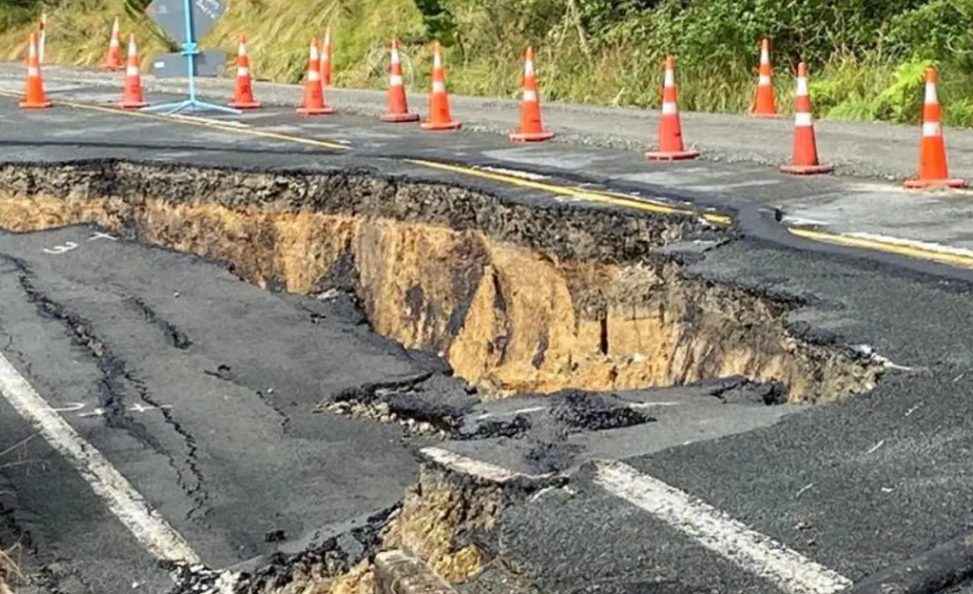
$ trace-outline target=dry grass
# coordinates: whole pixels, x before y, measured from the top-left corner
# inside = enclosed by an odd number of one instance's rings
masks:
[[[227,13],[202,42],[204,49],[221,49],[233,55],[238,34],[246,33],[254,76],[260,80],[299,83],[306,67],[308,41],[331,26],[334,45],[334,81],[337,86],[383,89],[386,83],[386,48],[391,37],[401,39],[406,86],[418,91],[429,88],[430,40],[413,0],[233,0]],[[502,13],[482,2],[457,3],[456,24],[465,33],[466,44],[444,49],[450,91],[467,96],[516,97],[520,79],[520,53],[527,42],[537,46],[538,70],[545,100],[658,108],[661,101],[661,56],[622,38],[591,52],[567,21],[558,25],[542,40],[518,28],[518,16]],[[920,110],[913,108],[925,61],[897,65],[882,55],[855,57],[838,51],[827,64],[811,73],[816,116],[860,120],[879,119],[918,123]],[[124,8],[125,0],[70,0],[52,9],[48,16],[47,59],[52,63],[90,66],[102,63],[113,17],[120,16],[123,34],[136,33],[144,70],[154,54],[176,50],[147,19],[131,20]],[[756,77],[756,53],[716,63],[711,60],[682,61],[678,72],[682,110],[743,113],[750,108]],[[944,63],[941,72],[941,93],[948,125],[973,125],[973,75]],[[0,60],[19,60],[24,54],[27,35],[33,24],[29,22],[0,28]],[[790,112],[793,94],[793,74],[787,64],[779,64],[774,77],[780,111]]]
[[[13,579],[22,580],[23,576],[20,571],[18,563],[13,559],[18,550],[16,547],[5,551],[0,548],[0,594],[13,594],[11,587],[8,585]]]
[[[5,549],[0,548],[0,594],[13,594],[10,583],[22,581],[24,577],[20,570],[19,556],[22,548],[17,544]],[[28,443],[37,434],[32,434],[0,451],[0,470],[24,463],[24,461],[9,461],[8,459],[14,452]]]
[[[661,101],[661,48],[649,49],[623,35],[602,43],[594,53],[572,25],[567,13],[542,39],[526,30],[523,21],[532,15],[528,8],[511,13],[488,2],[455,2],[455,21],[464,38],[463,45],[444,48],[451,93],[492,97],[514,97],[519,92],[521,50],[528,43],[535,45],[544,100],[658,108]],[[388,41],[394,37],[401,40],[406,84],[412,91],[429,89],[430,41],[414,0],[232,0],[229,11],[202,42],[203,49],[222,49],[233,55],[238,34],[247,34],[254,76],[259,80],[299,83],[306,67],[308,41],[331,26],[334,45],[334,84],[347,87],[385,88]],[[811,72],[816,117],[918,123],[920,112],[915,106],[925,60],[899,63],[877,51],[863,57],[836,50],[831,60]],[[144,70],[154,54],[176,50],[146,17],[133,21],[124,10],[125,0],[73,0],[61,3],[48,14],[47,55],[49,63],[95,66],[104,59],[112,18],[120,16],[123,34],[136,33]],[[730,59],[682,59],[679,70],[680,106],[683,110],[742,113],[749,109],[754,91],[757,56],[755,52]],[[958,63],[940,65],[940,93],[947,125],[973,126],[973,73]],[[15,14],[0,8],[0,60],[19,60],[24,55],[27,34],[34,27],[23,12]],[[779,111],[790,112],[794,88],[792,65],[780,63],[774,72]]]

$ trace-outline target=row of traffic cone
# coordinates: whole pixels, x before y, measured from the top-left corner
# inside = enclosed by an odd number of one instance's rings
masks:
[[[326,103],[324,89],[331,85],[333,52],[329,27],[320,45],[313,39],[310,44],[303,103],[297,109],[298,113],[305,116],[333,114],[337,111]],[[519,128],[510,134],[511,141],[544,141],[554,137],[554,133],[543,128],[538,95],[538,86],[535,71],[536,60],[533,48],[528,48],[525,55],[522,88],[521,122]],[[457,130],[462,125],[452,117],[445,82],[445,72],[440,44],[436,41],[433,51],[432,89],[429,105],[429,119],[420,124],[424,130]],[[386,112],[379,117],[381,121],[395,123],[417,122],[420,118],[418,114],[409,112],[404,85],[398,41],[393,39],[390,50],[389,87]],[[233,97],[228,106],[239,109],[255,109],[261,106],[254,96],[252,79],[245,38],[241,35],[238,42],[236,83]],[[143,98],[134,38],[131,35],[123,100],[118,105],[123,108],[138,108],[147,105]],[[121,70],[120,29],[117,16],[113,23],[110,41],[103,68],[107,70]]]
[[[528,48],[524,59],[523,92],[520,127],[509,135],[512,141],[543,141],[553,137],[554,133],[543,128],[537,91],[537,83],[534,65],[535,57],[533,48]],[[456,130],[463,126],[452,117],[448,94],[445,85],[446,77],[441,48],[437,40],[433,47],[432,90],[430,94],[428,119],[420,123],[421,129],[437,131]],[[410,112],[405,90],[398,41],[393,39],[390,48],[389,83],[385,112],[378,117],[381,121],[389,123],[407,123],[420,121],[419,113]],[[300,115],[319,115],[336,113],[333,107],[327,106],[324,96],[324,64],[330,65],[330,58],[326,61],[319,57],[317,41],[312,40],[309,49],[308,67],[305,79],[305,95],[303,104],[297,109]],[[244,66],[238,63],[237,97],[245,97],[252,101],[251,81],[243,73]],[[326,36],[324,47],[326,52],[330,50],[330,43]]]
[[[937,92],[937,73],[932,67],[926,70],[925,93],[919,173],[918,177],[905,181],[905,187],[912,189],[936,187],[962,188],[968,186],[965,180],[950,177],[941,122],[941,112]],[[794,105],[794,142],[791,163],[780,167],[780,171],[787,174],[802,175],[833,173],[834,165],[819,162],[809,91],[807,67],[802,61],[798,67]],[[658,146],[644,155],[650,160],[684,160],[699,157],[699,152],[685,147],[677,104],[674,57],[670,56],[666,59],[662,109],[658,130]],[[769,62],[764,51],[761,61],[761,82],[757,92],[755,116],[774,117],[772,88],[764,84],[769,76]]]
[[[926,77],[919,176],[904,183],[909,188],[947,187],[958,188],[967,186],[966,180],[950,178],[941,123],[941,109],[938,102],[936,70],[929,68]],[[835,167],[820,162],[816,144],[806,64],[799,63],[794,106],[795,117],[792,162],[779,168],[783,173],[801,175],[831,173]],[[662,112],[658,128],[658,146],[644,155],[648,160],[682,160],[697,158],[700,152],[685,147],[679,114],[674,59],[671,55],[665,63]],[[332,114],[337,110],[325,103],[324,88],[330,84],[332,48],[328,29],[320,46],[313,38],[310,44],[304,99],[297,111],[304,116]],[[538,96],[534,50],[528,47],[524,59],[520,127],[509,135],[513,141],[545,141],[555,134],[543,127]],[[437,41],[434,46],[432,91],[429,104],[429,118],[420,125],[425,130],[457,130],[462,125],[451,116],[441,49]],[[401,123],[419,121],[419,115],[409,111],[404,87],[398,42],[393,40],[390,50],[389,86],[386,109],[379,119],[385,122]],[[25,95],[19,106],[25,109],[43,109],[53,105],[44,92],[38,48],[38,32],[30,34]],[[764,39],[761,50],[759,77],[752,114],[761,117],[777,117],[772,85],[768,41]],[[130,35],[123,95],[118,108],[135,109],[148,105],[143,96],[135,36]],[[254,99],[245,39],[241,36],[238,44],[236,92],[230,106],[242,109],[258,108],[261,104]],[[121,61],[118,20],[116,17],[104,69],[115,70]]]
[[[40,63],[38,32],[32,32],[29,37],[27,63],[27,72],[24,97],[19,106],[24,109],[44,109],[52,107],[53,103],[46,95]],[[149,105],[144,99],[139,68],[139,60],[135,38],[132,34],[129,40],[127,61],[122,100],[116,105],[121,109],[137,109]]]

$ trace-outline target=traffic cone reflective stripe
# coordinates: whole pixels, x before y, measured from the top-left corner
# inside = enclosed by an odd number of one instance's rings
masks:
[[[769,40],[763,39],[761,48],[758,80],[753,107],[751,111],[751,115],[759,117],[767,117],[774,118],[779,117],[776,110],[774,90],[772,84],[772,70],[769,52]]]
[[[322,49],[320,57],[320,72],[323,86],[327,87],[332,85],[332,47],[331,42],[330,27],[328,27],[325,32],[322,44]]]
[[[109,46],[105,61],[103,65],[103,69],[110,70],[119,70],[123,69],[119,36],[119,20],[116,16],[113,23]]]
[[[37,38],[37,32],[32,32],[29,38],[27,76],[26,81],[24,98],[19,104],[20,107],[26,109],[44,109],[52,106],[52,102],[47,99],[43,86],[41,70],[38,57]]]
[[[697,158],[700,152],[693,150],[687,150],[684,145],[680,118],[678,113],[677,100],[677,91],[675,81],[675,58],[669,55],[665,64],[662,111],[658,128],[658,144],[657,149],[646,152],[645,157],[650,160],[683,160]]]
[[[238,43],[237,70],[236,85],[234,97],[228,106],[239,109],[254,109],[258,108],[262,105],[255,100],[252,87],[252,79],[250,70],[245,37],[240,35]]]
[[[43,11],[39,22],[38,61],[42,66],[45,62],[46,38],[46,28],[47,19],[46,12]]]
[[[334,108],[326,105],[321,81],[318,46],[316,39],[310,41],[308,67],[306,76],[304,100],[302,106],[297,109],[297,113],[306,116],[332,114],[337,112]]]
[[[537,92],[538,88],[535,71],[536,58],[532,47],[528,47],[525,55],[524,64],[520,127],[509,135],[511,140],[520,142],[531,141],[545,141],[554,137],[554,133],[543,128],[540,106]]]
[[[781,172],[790,174],[803,175],[831,173],[835,168],[830,164],[821,164],[819,160],[813,123],[812,107],[809,95],[808,76],[806,66],[803,62],[799,64],[795,96],[795,120],[794,139],[792,163],[779,168]]]
[[[127,58],[126,74],[123,86],[123,97],[118,107],[124,109],[135,109],[143,107],[149,104],[144,100],[139,68],[139,61],[136,43],[134,35],[130,35]]]
[[[419,121],[420,117],[418,113],[409,113],[403,80],[401,63],[397,40],[393,40],[390,49],[389,90],[388,89],[386,112],[379,117],[380,121],[396,123]]]
[[[936,187],[961,188],[966,187],[967,181],[949,176],[945,144],[941,123],[941,111],[937,91],[937,74],[934,68],[927,68],[926,73],[925,96],[923,111],[923,120],[919,170],[919,177],[908,180],[904,184],[906,188],[917,189]]]
[[[461,128],[461,123],[452,119],[447,91],[445,85],[445,74],[440,46],[437,40],[434,45],[434,59],[432,79],[432,91],[430,97],[428,119],[420,124],[423,129],[430,130],[455,130]]]

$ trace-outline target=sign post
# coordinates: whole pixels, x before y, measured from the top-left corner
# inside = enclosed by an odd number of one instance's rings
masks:
[[[232,114],[242,114],[239,110],[199,101],[196,95],[195,76],[217,76],[226,65],[226,53],[221,51],[199,52],[197,43],[213,26],[226,10],[225,5],[219,0],[155,0],[146,8],[146,14],[181,45],[181,53],[153,56],[153,63],[156,75],[159,79],[177,77],[178,63],[185,59],[189,95],[186,100],[144,108],[140,111],[164,112],[169,115],[185,110],[209,110]]]

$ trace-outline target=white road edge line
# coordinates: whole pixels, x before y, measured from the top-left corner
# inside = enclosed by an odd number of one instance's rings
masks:
[[[510,471],[504,468],[490,463],[480,461],[469,457],[436,447],[426,447],[421,449],[421,453],[433,461],[460,473],[474,476],[497,483],[506,483],[519,478],[535,480],[550,477],[553,473],[542,475],[529,475]]]
[[[753,530],[714,507],[653,477],[643,474],[622,462],[598,462],[594,482],[608,492],[641,508],[702,545],[748,571],[770,582],[790,594],[834,594],[852,586],[851,580],[811,560],[766,536]]]
[[[66,457],[88,483],[96,494],[104,500],[110,510],[146,549],[159,560],[181,561],[193,564],[201,563],[200,558],[178,532],[167,523],[97,449],[85,440],[60,416],[52,408],[17,371],[7,358],[0,354],[0,392],[16,411],[31,423],[52,447]]]

